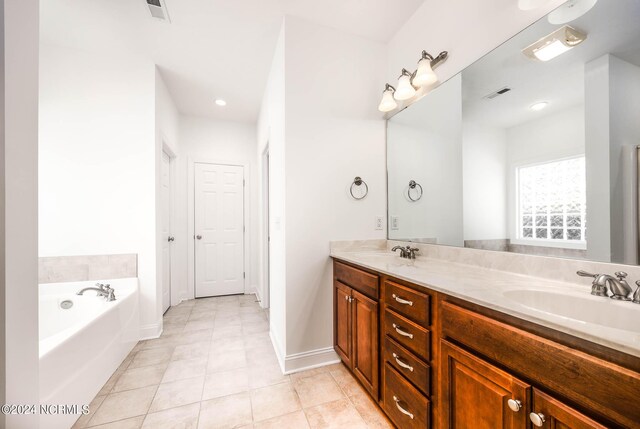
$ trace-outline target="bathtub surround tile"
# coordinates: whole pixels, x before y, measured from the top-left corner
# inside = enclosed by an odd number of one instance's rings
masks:
[[[207,357],[193,358],[195,359],[179,360],[170,362],[166,370],[162,379],[162,383],[163,383],[201,376],[205,375],[207,364]]]
[[[290,413],[302,409],[298,395],[290,382],[277,385],[258,389],[251,391],[251,401],[254,421],[260,421]]]
[[[108,423],[146,414],[151,404],[158,386],[153,386],[110,394],[107,396],[89,422],[89,426]]]
[[[201,406],[198,429],[225,429],[238,427],[252,423],[252,407],[249,392],[245,392],[237,394],[202,402]]]
[[[81,281],[100,281],[108,279],[117,279],[122,278],[137,277],[137,255],[133,254],[124,254],[122,255],[97,255],[75,256],[43,257],[39,258],[39,283],[51,283]]]
[[[155,412],[201,401],[204,381],[204,376],[194,378],[176,381],[168,383],[163,383],[158,387],[157,392],[150,407],[149,412]]]
[[[160,365],[150,366],[137,368],[133,368],[126,371],[121,375],[112,390],[112,393],[140,388],[142,387],[153,386],[160,384],[167,367],[164,363]]]
[[[185,429],[196,429],[200,410],[200,402],[188,405],[148,414],[145,418],[142,427],[144,429],[172,429],[176,428]]]

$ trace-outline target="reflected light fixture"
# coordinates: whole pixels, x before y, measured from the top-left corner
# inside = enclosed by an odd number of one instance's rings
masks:
[[[221,99],[216,99],[215,102],[216,105],[219,106],[223,107],[227,105],[227,102],[225,100]]]
[[[543,61],[548,61],[568,51],[581,43],[586,39],[587,35],[570,26],[566,25],[561,28],[535,42],[522,50],[523,54],[532,59]]]
[[[399,76],[397,89],[394,93],[394,99],[401,101],[409,99],[415,95],[416,91],[411,82],[412,74],[407,70],[403,68],[400,76]]]
[[[388,112],[393,110],[397,107],[397,103],[394,98],[395,88],[389,84],[385,84],[385,90],[383,91],[383,95],[380,103],[377,109],[382,112]]]
[[[542,101],[532,104],[530,107],[530,109],[534,111],[538,111],[542,110],[547,107],[549,103],[546,101]]]
[[[573,21],[586,13],[594,7],[598,0],[570,0],[550,13],[548,16],[548,22],[555,25],[564,24]]]
[[[412,80],[413,85],[420,87],[433,84],[433,83],[437,82],[438,78],[432,68],[431,62],[435,59],[423,49],[421,56],[421,58],[418,62],[418,66],[414,76]]]

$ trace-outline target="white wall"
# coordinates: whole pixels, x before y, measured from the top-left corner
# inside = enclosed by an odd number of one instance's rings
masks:
[[[138,253],[138,275],[140,280],[142,337],[157,335],[161,326],[156,279],[156,174],[157,152],[155,114],[155,68],[152,63],[133,57],[117,57],[43,44],[41,48],[41,63],[39,177],[40,190],[39,195],[40,256]]]
[[[385,230],[374,230],[375,215],[384,217],[386,211],[385,190],[385,124],[376,108],[379,100],[386,50],[385,45],[287,15],[285,22],[285,56],[286,142],[285,146],[286,168],[286,349],[285,368],[290,371],[302,365],[315,363],[314,359],[334,359],[332,320],[332,265],[329,256],[329,241],[343,239],[373,239],[386,237]],[[369,185],[369,194],[364,200],[356,201],[349,196],[348,190],[355,176],[361,176]]]
[[[463,126],[463,192],[464,240],[480,240],[503,239],[508,238],[507,224],[507,141],[505,129],[464,121]]]
[[[399,228],[388,231],[391,239],[410,239],[457,246],[463,246],[462,155],[462,111],[461,76],[457,75],[442,85],[409,109],[403,111],[389,120],[387,129],[388,165],[389,219],[397,218]],[[422,186],[424,197],[412,202],[407,193],[409,180],[414,180]],[[415,197],[419,191],[415,189],[412,193]]]
[[[0,359],[5,377],[0,387],[3,404],[38,404],[39,394],[38,292],[38,264],[37,260],[38,208],[38,167],[38,26],[39,2],[35,0],[7,0],[0,3],[2,19],[2,80],[3,105],[0,110],[3,114],[0,144],[1,179],[3,199],[1,220],[4,233],[1,252],[4,269],[0,270],[4,300],[2,300],[4,316],[2,320],[3,339]],[[38,415],[0,415],[0,426],[15,429],[30,429],[38,427]]]
[[[257,186],[256,163],[256,127],[252,124],[224,121],[218,121],[206,118],[180,116],[178,153],[175,182],[176,192],[175,205],[177,209],[175,221],[175,237],[173,257],[175,261],[176,277],[172,276],[172,294],[176,299],[175,303],[185,299],[194,298],[193,242],[194,231],[193,218],[193,192],[194,188],[193,175],[193,162],[207,162],[240,165],[245,166],[245,223],[246,227],[245,246],[246,293],[254,292],[257,278],[257,197],[255,190]]]
[[[284,361],[286,342],[286,264],[284,223],[285,219],[285,25],[283,21],[274,54],[265,91],[263,97],[256,130],[257,144],[256,159],[261,161],[265,149],[268,145],[270,159],[269,202],[269,223],[268,225],[262,211],[264,204],[264,187],[262,162],[258,162],[258,173],[259,183],[258,196],[260,215],[258,242],[259,260],[259,283],[258,290],[260,295],[269,294],[270,312],[270,334],[281,364],[284,368]],[[267,269],[267,246],[270,255],[268,269],[270,286],[268,290],[264,274]],[[270,241],[266,243],[265,235],[270,230]]]

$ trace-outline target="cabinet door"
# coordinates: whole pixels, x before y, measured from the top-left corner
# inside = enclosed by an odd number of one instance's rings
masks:
[[[470,429],[523,429],[528,427],[528,417],[527,412],[531,390],[530,386],[507,373],[454,345],[443,340],[441,346],[442,412],[443,428]]]
[[[351,330],[352,332],[351,311],[351,288],[335,280],[334,287],[334,348],[345,364],[351,368],[352,345]]]
[[[352,308],[352,327],[353,349],[352,359],[353,371],[356,376],[374,398],[378,399],[378,385],[379,371],[378,364],[379,360],[378,353],[378,342],[379,334],[378,325],[379,321],[378,310],[378,303],[358,292],[353,289],[352,294],[353,299],[351,304]]]
[[[529,415],[534,427],[541,427],[549,429],[606,429],[606,427],[599,424],[563,403],[535,389],[533,390],[533,412]]]

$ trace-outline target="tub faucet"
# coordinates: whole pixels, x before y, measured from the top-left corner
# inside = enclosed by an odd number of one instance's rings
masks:
[[[92,290],[97,292],[97,296],[101,296],[106,298],[106,300],[110,302],[115,300],[115,293],[113,288],[111,288],[109,284],[96,283],[95,287],[90,287],[84,288],[77,292],[77,295],[83,295],[87,291]]]
[[[582,271],[578,271],[577,274],[584,277],[590,277],[594,278],[592,285],[592,289],[591,294],[604,297],[608,296],[607,291],[611,291],[611,295],[610,298],[618,300],[629,301],[631,300],[630,296],[633,291],[625,279],[628,275],[624,272],[616,272],[615,274],[618,278],[605,274],[593,274]]]

